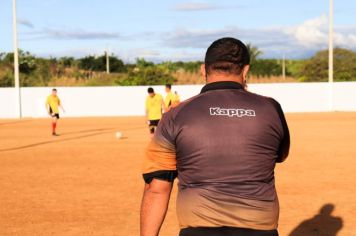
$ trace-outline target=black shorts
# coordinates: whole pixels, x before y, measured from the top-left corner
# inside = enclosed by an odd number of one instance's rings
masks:
[[[160,120],[149,120],[149,127],[150,133],[154,133],[154,132],[158,125]]]
[[[53,111],[51,107],[49,109],[50,114],[52,117],[56,117],[58,120],[60,118],[58,113],[53,113]]]
[[[230,227],[216,227],[218,228],[210,227],[199,227],[195,228],[186,228],[181,230],[179,236],[238,236],[278,236],[278,231],[276,230],[257,230],[240,228]]]

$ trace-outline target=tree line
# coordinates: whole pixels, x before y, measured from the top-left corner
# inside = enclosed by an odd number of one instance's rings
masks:
[[[156,85],[170,83],[184,83],[184,81],[179,81],[177,75],[180,73],[198,76],[202,61],[182,62],[183,61],[173,62],[170,61],[158,63],[149,62],[142,58],[136,59],[135,63],[126,63],[118,57],[114,55],[109,55],[110,65],[110,74],[106,74],[106,55],[96,56],[91,55],[80,58],[69,57],[53,58],[45,58],[34,56],[32,53],[19,50],[20,81],[21,86],[47,86],[56,85],[69,86],[73,85],[78,86],[143,85]],[[300,60],[286,60],[286,75],[292,77],[297,81],[304,82],[327,81],[328,75],[328,50],[318,51],[312,58]],[[356,80],[356,52],[351,50],[339,48],[334,48],[334,81],[352,81]],[[259,78],[265,78],[282,75],[282,60],[274,59],[260,59],[262,53],[259,49],[249,44],[247,44],[251,56],[250,75]],[[14,86],[13,61],[14,58],[13,53],[0,53],[0,87],[9,87]]]

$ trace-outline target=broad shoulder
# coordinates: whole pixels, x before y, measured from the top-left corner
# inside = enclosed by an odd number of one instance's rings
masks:
[[[280,107],[280,105],[278,101],[271,97],[258,94],[248,91],[246,91],[246,93],[253,97],[257,100],[261,100],[260,101],[271,105],[277,108],[278,107]]]
[[[171,108],[168,112],[164,113],[164,115],[170,118],[174,118],[173,119],[183,110],[189,105],[193,103],[196,99],[198,99],[204,95],[205,94],[198,94],[186,100],[181,102],[176,106]]]

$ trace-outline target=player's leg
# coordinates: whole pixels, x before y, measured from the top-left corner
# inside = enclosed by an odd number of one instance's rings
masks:
[[[159,120],[150,120],[149,123],[149,129],[151,138],[152,138],[157,127],[159,122]]]
[[[56,123],[56,118],[54,113],[50,105],[49,108],[49,112],[48,110],[50,117],[51,115],[52,120],[51,118],[51,123],[52,135],[55,135]]]
[[[151,119],[149,122],[149,129],[150,137],[152,138],[154,134],[155,128],[154,124],[153,126],[153,122]]]
[[[56,116],[53,115],[52,118],[52,135],[56,135],[56,132],[57,120]]]
[[[53,114],[52,117],[52,135],[56,136],[57,135],[56,131],[58,119],[59,119],[59,115],[57,114]]]

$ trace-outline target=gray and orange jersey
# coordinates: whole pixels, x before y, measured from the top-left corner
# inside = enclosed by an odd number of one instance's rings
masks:
[[[276,162],[283,162],[288,155],[290,142],[288,127],[281,107],[275,100],[248,92],[239,83],[231,82],[217,82],[208,84],[203,88],[201,93],[164,114],[155,134],[147,149],[143,173],[144,178],[147,184],[154,178],[172,181],[178,174],[179,186],[177,202],[177,213],[181,228],[192,227],[212,227],[227,226],[266,230],[276,229],[278,224],[279,206],[275,186],[274,170]]]

